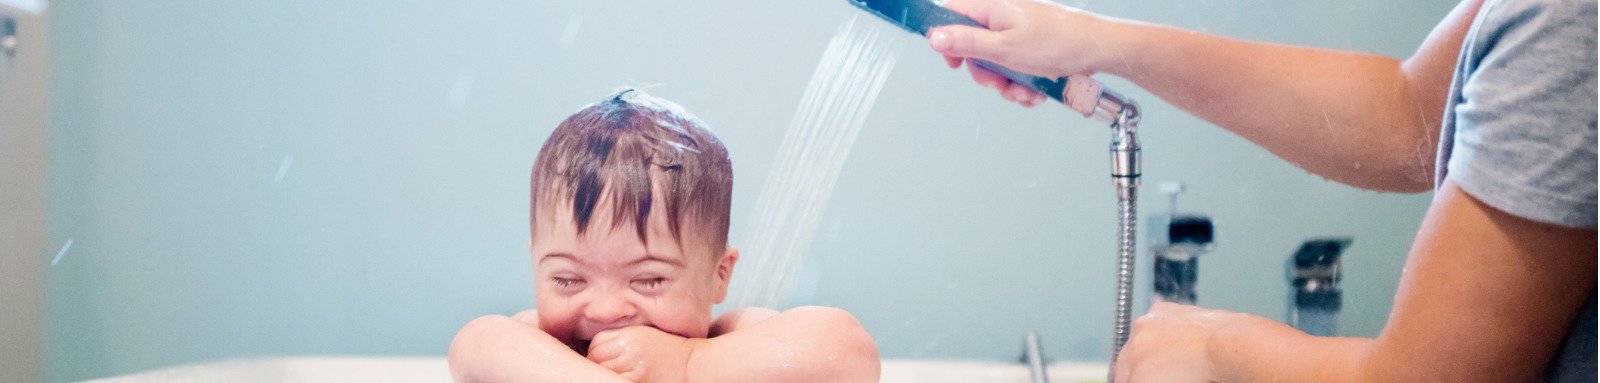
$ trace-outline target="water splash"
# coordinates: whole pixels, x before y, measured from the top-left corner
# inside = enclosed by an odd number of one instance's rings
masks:
[[[804,258],[815,235],[838,176],[863,123],[896,61],[897,53],[905,40],[882,36],[897,31],[887,30],[875,20],[863,20],[853,17],[838,28],[822,56],[791,121],[772,168],[756,201],[753,222],[744,247],[745,256],[730,290],[732,307],[787,307],[794,295],[793,291]]]
[[[57,255],[53,259],[50,266],[55,266],[62,258],[71,247],[73,243],[73,239],[69,238],[65,243],[63,247],[59,250]]]

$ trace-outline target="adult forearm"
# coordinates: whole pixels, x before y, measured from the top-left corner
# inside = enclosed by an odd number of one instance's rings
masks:
[[[1427,125],[1443,112],[1423,105],[1410,85],[1398,59],[1373,55],[1314,48],[1250,42],[1132,21],[1109,20],[1114,47],[1100,63],[1099,71],[1128,79],[1175,106],[1241,136],[1308,171],[1339,182],[1370,189],[1407,192],[1426,191],[1431,185],[1431,168],[1435,147],[1430,143]]]
[[[1372,381],[1366,361],[1374,340],[1363,338],[1336,338],[1311,336],[1284,325],[1262,318],[1254,317],[1220,329],[1209,338],[1207,348],[1214,374],[1224,382],[1271,381],[1365,382]]]

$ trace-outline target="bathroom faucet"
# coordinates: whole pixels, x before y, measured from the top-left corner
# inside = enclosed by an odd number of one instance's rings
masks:
[[[1159,238],[1153,247],[1152,300],[1192,305],[1197,303],[1198,257],[1215,249],[1214,228],[1211,218],[1201,215],[1187,214],[1170,216],[1162,229],[1153,233],[1164,234],[1165,238]]]
[[[1337,332],[1337,317],[1342,305],[1340,290],[1338,284],[1342,278],[1340,255],[1351,242],[1351,237],[1339,238],[1313,239],[1303,243],[1289,261],[1290,309],[1287,321],[1290,326],[1313,336],[1335,336]]]
[[[1167,302],[1194,305],[1197,300],[1198,257],[1215,249],[1214,224],[1207,215],[1177,212],[1177,197],[1187,188],[1181,182],[1165,182],[1160,185],[1161,192],[1168,195],[1169,205],[1167,213],[1151,216],[1149,229],[1152,253],[1152,302]]]

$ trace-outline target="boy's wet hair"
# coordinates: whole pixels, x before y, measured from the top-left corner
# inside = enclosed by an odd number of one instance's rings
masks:
[[[701,240],[710,240],[718,256],[727,243],[731,197],[732,170],[726,149],[701,121],[676,104],[626,87],[596,103],[586,106],[562,122],[543,145],[534,164],[531,183],[530,226],[537,225],[538,209],[568,203],[580,235],[586,231],[598,207],[603,203],[612,207],[612,230],[631,222],[642,241],[647,241],[647,220],[652,208],[665,208],[670,233],[684,246],[683,226],[688,225]],[[606,201],[601,201],[602,192],[608,192]]]

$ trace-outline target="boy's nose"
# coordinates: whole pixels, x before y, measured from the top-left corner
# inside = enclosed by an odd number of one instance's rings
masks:
[[[637,313],[636,307],[621,297],[611,296],[607,296],[590,303],[585,309],[584,314],[587,319],[593,322],[605,324],[619,322],[632,317]]]

